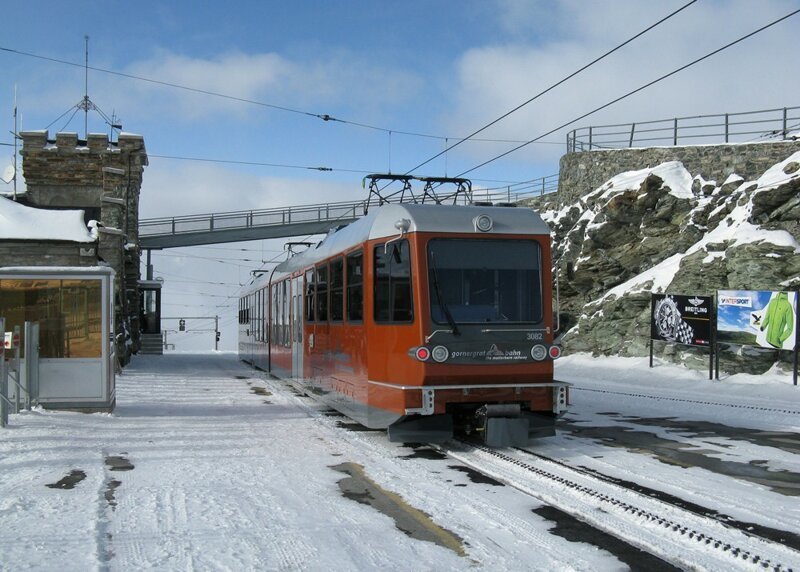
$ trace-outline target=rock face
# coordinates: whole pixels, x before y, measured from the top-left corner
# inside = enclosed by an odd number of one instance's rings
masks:
[[[796,152],[750,181],[732,173],[721,183],[693,176],[676,160],[652,168],[625,172],[606,181],[603,185],[569,204],[544,203],[538,209],[554,231],[554,261],[559,277],[564,349],[569,352],[583,351],[607,355],[640,356],[648,354],[651,293],[713,295],[720,289],[794,290],[800,286],[800,152]],[[730,347],[724,357],[724,366],[730,371],[764,371],[779,358],[777,352]],[[655,349],[664,356],[705,368],[702,351],[663,343]]]

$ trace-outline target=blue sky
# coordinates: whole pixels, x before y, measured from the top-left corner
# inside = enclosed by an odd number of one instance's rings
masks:
[[[389,129],[458,138],[489,122],[678,7],[686,1],[596,0],[451,0],[275,2],[270,0],[203,4],[181,0],[166,2],[36,1],[5,3],[0,57],[0,143],[11,143],[13,95],[16,85],[23,130],[83,131],[83,118],[54,121],[83,97],[84,69],[6,51],[11,50],[83,64],[85,34],[90,36],[90,66]],[[141,215],[146,217],[261,208],[362,198],[361,179],[366,172],[404,172],[443,149],[443,139],[392,134],[173,88],[90,70],[89,97],[107,114],[116,113],[127,132],[142,134],[151,157],[142,188]],[[699,0],[696,4],[601,63],[482,134],[484,138],[524,142],[800,7],[799,0]],[[794,106],[800,89],[800,75],[791,72],[800,15],[728,51],[575,125],[579,126]],[[244,282],[253,263],[234,259],[276,257],[280,243],[247,243],[248,251],[185,249],[156,255],[157,266],[188,282],[172,294],[165,292],[165,303],[206,313]],[[565,130],[469,174],[477,188],[556,174],[566,135]],[[510,143],[473,142],[465,144],[414,173],[421,175],[457,175],[510,148]],[[331,172],[161,158],[157,155],[334,168]],[[10,161],[11,148],[0,145],[0,173]],[[98,116],[91,114],[90,132],[108,131]],[[226,257],[224,263],[176,255]]]
[[[755,335],[758,330],[751,326],[751,313],[757,312],[761,312],[769,302],[772,293],[768,291],[721,291],[720,296],[746,297],[751,299],[751,307],[723,305],[721,304],[717,306],[718,320],[718,329],[728,331],[749,331]]]

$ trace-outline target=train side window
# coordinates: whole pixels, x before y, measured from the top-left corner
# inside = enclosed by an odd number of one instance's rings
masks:
[[[289,284],[288,280],[283,280],[281,283],[282,310],[281,311],[281,325],[282,345],[287,347],[290,346],[289,325]]]
[[[344,311],[344,278],[343,274],[344,268],[344,259],[340,257],[330,263],[330,321],[342,322]]]
[[[270,331],[268,318],[269,312],[269,290],[267,286],[261,290],[262,296],[261,300],[262,324],[262,341],[269,342],[270,338]]]
[[[266,304],[267,300],[267,292],[266,287],[260,291],[260,298],[259,302],[261,341],[268,342],[267,313],[267,308]]]
[[[328,266],[321,266],[316,269],[317,281],[316,285],[317,313],[317,321],[324,322],[328,320]]]
[[[256,299],[256,338],[259,342],[264,340],[264,334],[262,333],[264,314],[264,306],[263,302],[264,296],[263,292],[259,289]]]
[[[278,311],[277,296],[278,284],[276,283],[271,285],[270,292],[271,290],[271,307],[270,311],[271,333],[271,338],[276,345],[279,341],[278,334]]]
[[[407,239],[389,243],[385,253],[385,245],[377,245],[374,252],[375,270],[375,283],[374,318],[376,322],[413,322],[413,314],[410,257],[409,245]]]
[[[359,322],[363,320],[363,253],[360,251],[347,256],[347,311],[348,321],[355,322]]]
[[[258,304],[259,294],[257,290],[254,295],[253,318],[253,325],[252,330],[255,341],[259,341],[260,337],[259,326],[259,306]]]
[[[305,279],[305,309],[306,307],[305,316],[306,322],[311,322],[315,321],[315,298],[314,271],[310,270],[306,272]]]

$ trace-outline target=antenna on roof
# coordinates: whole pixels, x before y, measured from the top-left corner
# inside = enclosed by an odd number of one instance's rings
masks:
[[[85,92],[83,100],[78,107],[84,111],[84,124],[85,128],[84,133],[84,139],[88,138],[88,110],[94,107],[88,95],[88,53],[89,35],[84,35],[85,43]]]
[[[14,141],[13,176],[13,200],[17,201],[17,174],[16,176],[17,164],[18,141],[19,137],[17,114],[17,87],[15,84],[14,91],[14,106],[13,110],[14,128],[14,134],[13,132]]]
[[[88,114],[89,110],[96,111],[111,128],[112,132],[112,140],[114,128],[121,132],[122,125],[118,123],[118,117],[110,118],[90,100],[88,93],[88,72],[89,68],[88,64],[89,52],[88,46],[89,42],[89,35],[84,35],[85,43],[85,86],[83,98],[76,104],[48,125],[46,129],[48,129],[55,123],[71,112],[73,112],[62,129],[66,127],[72,120],[77,112],[81,110],[84,111],[84,139],[88,141]]]
[[[17,160],[18,132],[17,117],[17,106],[16,102],[17,98],[17,88],[15,84],[14,89],[14,105],[13,109],[14,129],[10,132],[14,138],[14,145],[13,163],[7,166],[0,177],[0,181],[7,184],[13,183],[13,201],[17,200],[16,172]]]

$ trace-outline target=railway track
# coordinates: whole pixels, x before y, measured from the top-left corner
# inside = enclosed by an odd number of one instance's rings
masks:
[[[615,482],[610,478],[523,450],[499,450],[460,440],[452,445],[439,447],[442,452],[477,471],[498,480],[654,555],[685,569],[706,570],[747,569],[781,572],[800,570],[800,552],[778,540],[757,534],[722,521],[718,515],[708,515],[699,510],[651,496],[646,492]]]
[[[581,391],[628,397],[641,398],[655,400],[685,403],[701,405],[709,405],[739,409],[794,415],[800,415],[800,409],[788,409],[746,404],[740,404],[711,401],[699,399],[689,399],[643,393],[636,393],[572,386],[570,391]]]

